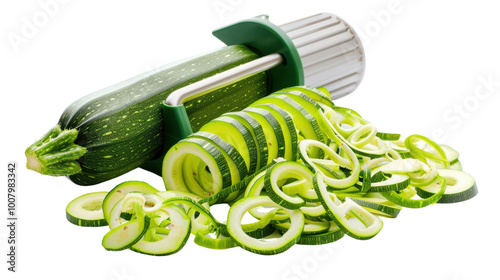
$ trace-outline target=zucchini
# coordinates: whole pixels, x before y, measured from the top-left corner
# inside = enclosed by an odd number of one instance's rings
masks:
[[[130,221],[122,224],[112,229],[103,237],[102,244],[105,249],[111,251],[117,251],[124,250],[129,248],[135,244],[140,241],[148,229],[150,222],[149,216],[145,214],[142,210],[142,205],[138,204],[135,204],[135,209],[136,219]]]
[[[177,89],[255,59],[259,56],[243,45],[225,47],[189,60],[164,66],[153,73],[149,72],[81,98],[69,106],[63,113],[57,125],[42,138],[26,149],[27,167],[42,174],[58,176],[66,175],[75,183],[81,185],[92,185],[114,178],[140,166],[149,160],[161,156],[164,144],[164,121],[162,115],[162,103],[170,93]],[[232,110],[242,109],[266,93],[266,77],[264,73],[251,77],[202,97],[190,101],[184,104],[194,131],[198,130],[203,124],[225,112]]]
[[[286,96],[303,106],[311,115],[316,116],[318,110],[319,110],[323,111],[322,107],[315,101],[308,96],[300,92],[296,91],[288,91],[286,92],[280,91],[271,94],[271,96]]]
[[[246,197],[239,200],[230,207],[228,214],[227,229],[230,235],[237,244],[244,249],[254,253],[266,255],[282,253],[287,250],[299,240],[305,223],[304,216],[300,210],[292,210],[280,207],[280,206],[272,201],[269,197],[263,196],[257,196],[255,197]],[[245,213],[249,210],[258,206],[263,206],[279,208],[287,213],[290,218],[291,225],[287,231],[280,238],[265,240],[254,238],[246,234],[242,228],[241,221]]]
[[[332,196],[327,192],[326,185],[323,181],[321,173],[316,173],[313,177],[313,186],[329,218],[337,224],[348,235],[356,239],[364,240],[372,238],[381,230],[383,223],[380,218],[370,213],[347,197],[343,203],[333,194]]]
[[[330,226],[330,222],[328,221],[312,221],[305,219],[304,229],[303,227],[302,235],[313,235],[325,233],[329,231]],[[281,223],[278,223],[274,224],[274,227],[283,233],[290,229],[291,223],[289,222],[285,222]]]
[[[262,125],[267,142],[268,153],[268,160],[266,165],[272,162],[272,160],[280,157],[284,157],[285,153],[285,142],[282,129],[279,123],[275,117],[269,112],[265,110],[258,108],[249,107],[243,111],[247,113],[252,116]]]
[[[67,205],[66,212],[66,217],[68,221],[76,225],[88,227],[94,227],[103,226],[107,225],[107,221],[104,214],[102,209],[103,201],[108,193],[104,192],[93,192],[78,197],[73,200]]]
[[[118,185],[110,191],[106,195],[102,203],[102,208],[104,215],[104,217],[109,224],[109,219],[112,209],[117,202],[131,192],[138,192],[146,194],[151,194],[156,193],[159,191],[147,183],[140,181],[127,181]]]
[[[211,249],[219,249],[217,250],[233,248],[237,246],[236,244],[231,237],[221,236],[217,238],[212,238],[205,235],[200,234],[196,234],[194,239],[194,243],[200,246]]]
[[[326,142],[326,141],[315,116],[311,115],[304,107],[287,96],[281,95],[271,95],[266,97],[262,98],[250,105],[252,107],[256,105],[271,103],[281,108],[291,114],[297,129],[299,130],[299,135],[302,136],[302,139],[312,139],[317,140],[322,142]]]
[[[313,140],[302,140],[299,144],[299,154],[305,165],[315,172],[322,174],[325,181],[328,186],[338,189],[345,189],[354,185],[358,181],[361,170],[359,160],[353,152],[346,144],[342,144],[342,150],[349,155],[349,159],[345,159],[339,155],[327,145],[321,142]],[[324,167],[326,162],[329,162],[327,167],[333,167],[340,166],[352,169],[351,176],[340,179],[333,178],[324,173],[325,169],[318,168],[318,161]],[[317,159],[310,156],[308,152],[313,146],[321,150],[330,160]]]
[[[226,160],[230,171],[231,177],[231,186],[236,184],[246,177],[248,171],[242,156],[239,153],[232,145],[226,142],[216,135],[214,134],[202,131],[201,131],[191,134],[189,138],[200,138],[210,143],[216,147],[222,153]],[[229,202],[237,197],[238,193],[239,192],[236,191],[230,195],[226,198]],[[202,170],[207,175],[206,170]]]
[[[300,92],[306,95],[311,99],[319,103],[331,108],[335,106],[331,99],[329,92],[325,90],[325,91],[311,87],[307,86],[294,86],[296,87],[291,87],[280,90],[280,92],[288,92],[295,91]]]
[[[274,166],[266,171],[264,178],[264,189],[269,197],[276,203],[283,207],[290,209],[297,209],[304,205],[305,205],[305,199],[297,195],[288,195],[282,189],[286,188],[286,185],[281,185],[286,183],[288,179],[305,180],[307,186],[308,184],[312,190],[312,179],[313,173],[304,165],[298,162],[285,161],[274,164]]]
[[[167,190],[173,190],[189,192],[204,198],[219,192],[222,189],[231,185],[231,175],[228,163],[220,150],[208,141],[198,138],[186,138],[173,146],[167,153],[164,159],[163,166],[163,179]],[[210,180],[202,183],[195,179],[200,176],[197,167],[193,167],[193,164],[203,166],[202,170],[208,168],[210,175]]]
[[[370,193],[360,197],[351,197],[349,198],[359,205],[366,209],[373,214],[380,216],[395,218],[400,212],[402,208],[398,205],[389,201],[382,196],[378,193]]]
[[[158,227],[157,231],[162,234],[156,234],[158,235],[156,239],[148,240],[144,238],[135,243],[130,249],[136,252],[145,254],[158,256],[163,255],[169,255],[175,253],[183,248],[189,238],[191,229],[191,220],[182,209],[174,205],[164,205],[161,210],[167,213],[171,222],[170,226],[167,231],[163,232],[161,227]]]
[[[330,226],[327,232],[323,233],[308,235],[302,235],[300,239],[297,243],[297,244],[308,245],[319,245],[331,243],[338,240],[344,236],[345,235],[341,228],[338,227],[335,223],[330,221]]]
[[[446,181],[446,187],[443,194],[437,202],[440,203],[452,203],[461,202],[473,198],[478,192],[474,177],[467,173],[459,170],[449,169],[439,169],[439,176],[443,177]],[[423,198],[428,198],[440,193],[441,190],[439,185],[431,184],[426,186],[422,187],[416,189],[417,195]]]
[[[298,136],[296,128],[291,115],[287,112],[279,107],[273,104],[263,104],[252,106],[256,108],[260,108],[269,111],[276,118],[280,125],[283,133],[284,138],[285,152],[284,159],[287,160],[296,161],[298,152]]]
[[[245,161],[249,174],[253,174],[256,170],[257,166],[257,147],[251,132],[239,121],[230,117],[222,116],[210,121],[201,128],[200,131],[210,132],[218,135],[222,139],[236,148]]]
[[[381,192],[380,194],[389,201],[401,206],[409,208],[420,208],[428,206],[435,203],[439,201],[446,189],[446,181],[443,177],[438,177],[433,183],[428,185],[439,190],[426,198],[416,199],[411,199],[417,191],[411,186],[410,186],[398,193],[397,191]]]
[[[262,125],[253,117],[247,113],[242,111],[237,112],[232,112],[224,114],[223,116],[227,116],[235,119],[245,126],[248,129],[252,136],[256,145],[257,150],[257,154],[256,159],[257,163],[256,170],[260,169],[267,165],[268,161],[269,155],[268,147],[266,137]]]

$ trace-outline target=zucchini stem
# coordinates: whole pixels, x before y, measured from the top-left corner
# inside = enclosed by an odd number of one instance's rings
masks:
[[[26,149],[25,153],[27,160],[26,167],[43,175],[62,176],[69,176],[81,172],[81,167],[77,160],[86,153],[87,149],[74,143],[78,135],[78,130],[74,129],[66,130],[61,130],[60,126],[57,125],[49,131],[49,132]]]

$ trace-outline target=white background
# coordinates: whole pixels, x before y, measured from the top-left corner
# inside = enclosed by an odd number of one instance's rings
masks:
[[[9,159],[18,162],[19,191],[18,274],[7,273],[6,256],[7,252],[6,203],[6,182],[0,190],[0,261],[0,279],[36,279],[40,277],[54,279],[164,279],[176,277],[235,279],[430,279],[452,280],[465,279],[500,279],[498,268],[500,250],[498,208],[500,189],[498,185],[498,122],[500,118],[500,73],[499,6],[493,1],[420,1],[401,0],[353,1],[272,1],[228,0],[168,1],[66,1],[51,7],[49,13],[42,7],[48,0],[34,1],[4,1],[0,4],[1,92],[3,98],[1,114],[2,130],[0,153],[4,177]],[[269,14],[273,23],[280,24],[320,12],[334,13],[351,23],[364,38],[367,66],[364,81],[353,94],[337,101],[337,105],[353,108],[377,125],[380,131],[424,134],[457,149],[465,171],[476,177],[480,195],[465,203],[433,205],[423,209],[404,209],[397,219],[384,219],[384,227],[378,236],[366,242],[346,237],[333,244],[322,246],[295,246],[283,254],[272,256],[255,255],[238,248],[222,251],[209,250],[195,245],[192,237],[181,252],[167,257],[151,257],[127,251],[109,252],[103,249],[100,242],[108,228],[80,228],[65,221],[65,206],[74,198],[86,192],[108,190],[124,180],[144,180],[160,189],[164,188],[161,178],[139,169],[97,186],[83,187],[75,185],[65,178],[44,177],[25,168],[24,149],[54,125],[65,107],[81,96],[167,63],[222,46],[211,34],[212,29],[260,14]],[[36,29],[26,36],[21,33],[27,22],[36,23]],[[14,45],[11,40],[16,35],[25,39]]]

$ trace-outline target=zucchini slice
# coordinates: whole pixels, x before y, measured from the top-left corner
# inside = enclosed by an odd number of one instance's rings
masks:
[[[161,210],[167,213],[170,219],[170,223],[168,226],[169,231],[160,231],[159,238],[155,240],[151,240],[141,239],[129,249],[137,252],[150,255],[169,255],[177,252],[183,248],[189,238],[191,230],[191,220],[182,209],[174,205],[164,205]]]
[[[440,199],[436,202],[441,203],[452,203],[465,201],[474,197],[478,193],[478,189],[474,178],[469,174],[465,172],[459,170],[447,169],[439,169],[439,176],[443,177],[446,181],[446,188]],[[439,193],[440,189],[437,185],[432,184],[427,186],[421,187],[416,189],[418,195],[423,198],[427,198]]]
[[[88,227],[94,227],[103,226],[107,225],[107,221],[104,216],[103,210],[102,208],[103,202],[108,192],[94,192],[92,193],[85,194],[74,199],[67,205],[66,210],[66,217],[68,221],[76,225]]]
[[[199,131],[190,135],[189,137],[201,138],[206,140],[215,146],[222,152],[226,159],[230,167],[233,180],[232,179],[232,184],[235,184],[245,177],[247,176],[248,171],[246,168],[245,162],[243,158],[239,152],[230,144],[221,139],[220,137],[215,134],[203,131]]]
[[[304,94],[299,91],[281,91],[281,90],[271,94],[270,96],[286,96],[290,98],[298,103],[304,107],[310,114],[314,116],[316,115],[318,110],[324,111],[323,110],[323,108],[315,101],[308,96]]]
[[[102,207],[105,219],[109,222],[109,217],[112,210],[115,204],[127,194],[131,192],[138,192],[146,194],[158,193],[158,190],[147,183],[140,181],[126,181],[118,185],[108,192],[102,204]]]
[[[266,110],[254,107],[250,107],[243,110],[252,116],[263,126],[264,134],[267,140],[267,144],[269,155],[267,164],[271,163],[273,159],[279,158],[283,158],[285,154],[285,142],[283,132],[279,123],[275,117],[271,113]]]
[[[402,207],[394,203],[389,201],[378,193],[369,193],[361,197],[351,197],[349,198],[359,205],[366,209],[373,214],[380,216],[388,217],[392,218],[396,218],[401,211]]]
[[[283,132],[284,139],[285,143],[285,152],[284,159],[293,161],[297,161],[298,147],[298,134],[292,116],[287,112],[274,104],[268,103],[270,104],[255,105],[252,107],[256,108],[260,108],[269,111],[276,118],[280,125]]]
[[[330,221],[330,226],[327,232],[315,234],[307,235],[302,235],[300,239],[297,243],[297,244],[308,245],[319,245],[331,243],[340,239],[345,235],[344,231],[340,228],[333,222]]]
[[[358,159],[352,150],[347,145],[340,143],[343,152],[344,152],[348,155],[349,159],[344,158],[338,154],[327,145],[321,142],[313,140],[302,140],[299,144],[299,154],[304,163],[311,169],[322,174],[325,181],[328,186],[338,189],[345,189],[355,185],[359,178],[359,175],[361,171],[361,167]],[[321,168],[319,167],[333,167],[336,166],[342,166],[351,170],[349,177],[343,178],[333,178],[324,172],[326,168]],[[329,160],[327,161],[315,158],[309,154],[313,146],[321,150]],[[331,162],[326,166],[325,166],[325,162]]]
[[[357,119],[352,123],[349,124],[351,128],[343,130],[339,123],[339,115],[336,110],[339,110],[338,107],[334,107],[334,110],[326,111],[325,113],[319,112],[318,115],[318,121],[321,128],[328,138],[334,140],[337,142],[341,142],[348,146],[358,155],[363,157],[376,158],[385,156],[388,150],[384,141],[377,137],[374,137],[373,141],[368,145],[361,147],[354,145],[346,138],[363,125],[368,124],[365,120],[357,122]],[[355,115],[351,113],[352,118],[357,118]]]
[[[297,209],[304,205],[306,201],[301,197],[297,195],[288,195],[281,189],[287,186],[285,185],[288,179],[302,180],[306,180],[306,181],[312,190],[312,177],[313,173],[303,164],[295,162],[284,161],[275,164],[274,166],[266,171],[264,179],[264,188],[268,196],[276,203],[283,207],[290,209]]]
[[[237,245],[231,237],[228,237],[220,235],[216,238],[212,238],[206,235],[200,234],[196,234],[193,242],[200,246],[211,249],[216,249],[220,250],[223,249],[227,249],[235,247],[237,247]]]
[[[302,93],[306,95],[313,100],[317,102],[327,106],[331,108],[335,106],[329,95],[328,91],[322,91],[319,89],[307,86],[294,86],[296,87],[291,87],[280,90],[280,92],[284,92],[297,91]]]
[[[411,199],[417,192],[414,187],[410,186],[400,192],[392,191],[379,193],[383,196],[388,200],[401,206],[409,208],[421,208],[436,203],[441,198],[443,194],[446,189],[446,181],[442,177],[438,177],[430,186],[440,189],[435,193],[425,198],[417,199]]]
[[[246,197],[239,200],[230,207],[228,214],[227,229],[230,235],[237,244],[244,249],[254,253],[266,255],[282,253],[287,250],[292,246],[300,239],[301,233],[304,227],[304,216],[300,210],[292,210],[281,207],[266,196],[258,196],[254,197]],[[270,239],[264,240],[251,237],[244,232],[241,225],[241,221],[245,213],[252,208],[257,207],[258,206],[263,206],[279,208],[286,212],[290,219],[291,224],[289,229],[281,237],[274,239]]]
[[[372,214],[357,204],[349,198],[346,198],[343,204],[335,195],[328,192],[325,184],[320,173],[316,173],[313,177],[313,186],[328,216],[341,228],[350,236],[356,239],[360,239],[364,240],[372,238],[381,230],[383,223],[380,218]]]
[[[242,111],[237,112],[232,112],[224,114],[223,116],[227,116],[233,118],[237,120],[247,128],[251,133],[257,148],[257,163],[256,170],[260,169],[267,165],[269,160],[269,156],[267,140],[262,126],[256,119],[247,113]]]
[[[231,176],[231,185],[235,185],[247,176],[248,171],[246,168],[245,162],[242,157],[236,149],[230,144],[226,142],[216,135],[208,132],[200,131],[190,135],[189,138],[200,138],[205,140],[209,142],[215,146],[222,153],[225,158],[229,168]],[[227,196],[225,202],[233,200],[237,197],[238,193],[237,191]],[[209,175],[206,170],[202,170],[197,174],[202,174]]]
[[[208,197],[231,185],[231,173],[227,162],[224,156],[219,149],[209,142],[203,139],[195,138],[187,138],[180,141],[171,148],[167,153],[164,159],[163,166],[163,179],[167,190],[176,190],[190,192],[201,197]],[[200,176],[198,166],[202,166],[201,171],[209,173],[210,180],[205,181],[198,179]]]
[[[315,116],[311,115],[304,107],[287,96],[280,95],[276,96],[271,95],[266,97],[262,98],[250,105],[250,107],[257,105],[270,103],[274,104],[279,107],[291,114],[297,129],[299,130],[299,135],[303,139],[312,139],[317,140],[322,142],[326,141],[322,132],[319,126],[318,121]]]
[[[150,220],[149,216],[145,214],[142,210],[142,205],[138,204],[135,204],[135,211],[136,218],[128,222],[122,224],[112,229],[103,237],[102,244],[105,249],[111,251],[118,251],[127,249],[139,242],[148,229],[149,228]]]
[[[312,235],[321,234],[329,231],[330,226],[330,222],[328,221],[312,221],[305,219],[304,229],[303,227],[302,235]],[[274,226],[278,230],[283,233],[290,229],[291,223],[289,222],[285,222],[281,223],[275,223]]]
[[[249,174],[253,174],[257,168],[257,160],[258,153],[256,144],[251,133],[242,123],[235,119],[225,116],[221,116],[209,122],[200,128],[200,131],[207,131],[218,135],[221,139],[234,146],[241,155],[245,161]]]
[[[400,174],[386,174],[379,172],[375,170],[375,174],[372,176],[372,182],[369,189],[366,191],[371,192],[379,192],[398,191],[402,190],[409,186],[411,182],[410,177],[406,175]],[[379,181],[373,179],[377,177],[380,176],[384,179]]]

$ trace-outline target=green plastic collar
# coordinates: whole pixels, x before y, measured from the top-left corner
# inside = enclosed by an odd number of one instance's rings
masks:
[[[301,58],[294,44],[285,32],[268,20],[268,16],[260,16],[255,18],[247,19],[213,31],[213,35],[223,42],[227,45],[245,45],[261,56],[277,53],[281,54],[284,59],[284,63],[267,71],[268,75],[268,92],[273,92],[283,88],[300,85],[304,85],[304,73]]]

